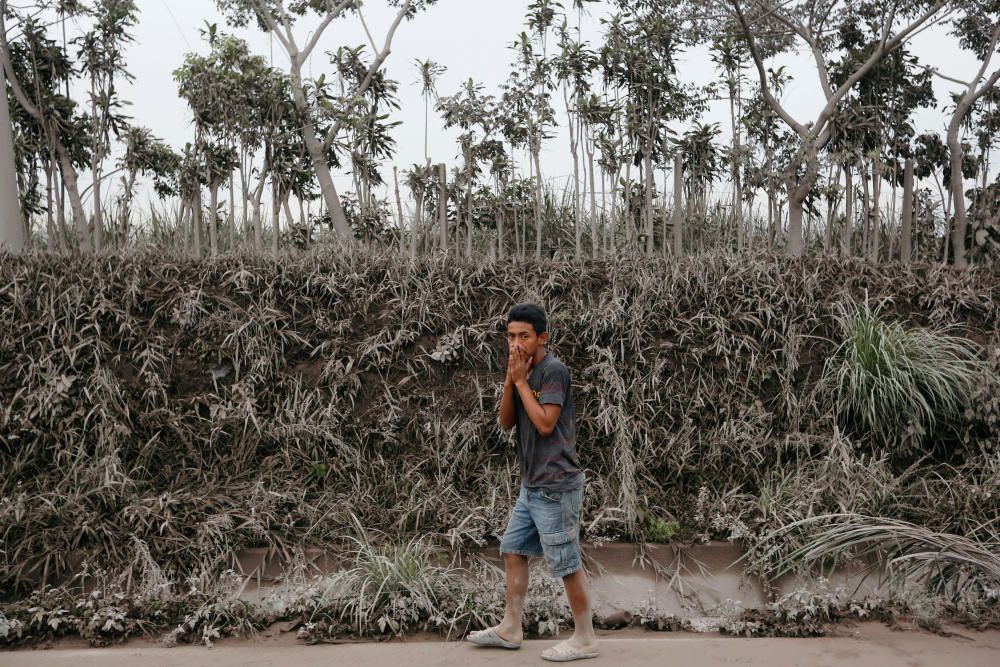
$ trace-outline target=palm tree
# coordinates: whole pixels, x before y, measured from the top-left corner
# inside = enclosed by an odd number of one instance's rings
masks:
[[[430,164],[428,145],[429,127],[429,112],[431,97],[436,101],[438,97],[436,86],[437,81],[448,69],[428,59],[423,61],[419,60],[413,61],[419,73],[419,78],[417,82],[421,85],[421,93],[425,103],[425,123],[424,138],[425,160]]]

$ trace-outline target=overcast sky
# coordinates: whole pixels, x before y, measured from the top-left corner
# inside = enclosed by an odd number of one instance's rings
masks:
[[[398,142],[398,154],[393,163],[401,168],[423,161],[423,105],[413,60],[429,58],[449,68],[437,84],[441,95],[453,94],[470,76],[493,93],[506,78],[513,55],[509,46],[524,27],[524,15],[529,0],[439,0],[438,4],[399,29],[387,67],[389,75],[400,82],[401,109],[395,119],[403,122],[394,134]],[[135,123],[150,127],[156,135],[178,148],[192,137],[191,117],[171,75],[188,51],[208,51],[200,32],[207,21],[246,38],[255,52],[272,57],[271,38],[255,29],[235,30],[225,25],[212,0],[136,0],[142,14],[128,57],[129,68],[136,81],[122,89],[122,97],[133,104],[130,111]],[[911,46],[923,63],[938,67],[943,73],[963,78],[975,71],[975,59],[960,49],[942,27],[920,34]],[[803,122],[818,111],[822,98],[810,56],[803,53],[781,60],[795,79],[785,92],[785,101],[791,113]],[[326,53],[342,45],[358,45],[367,41],[357,19],[350,18],[331,24],[305,71],[314,75],[333,71]],[[543,171],[546,177],[563,177],[573,172],[567,138],[560,128],[556,137],[545,145]],[[721,78],[705,52],[695,51],[681,55],[680,73],[687,82],[704,83]],[[432,112],[430,127],[430,152],[433,160],[457,164],[455,133],[445,132]],[[943,131],[946,121],[947,92],[957,86],[935,80],[940,102],[938,109],[922,110],[917,120],[919,130]],[[393,14],[381,1],[366,2],[365,16],[379,44]],[[608,7],[598,4],[584,24],[584,35],[595,47],[600,41],[600,19]],[[715,104],[703,120],[718,122],[728,137],[728,105],[724,102]],[[274,63],[283,67],[288,62],[276,41],[273,46]],[[315,21],[303,21],[298,35],[302,44]],[[342,186],[349,184],[350,176],[340,175],[336,178]]]

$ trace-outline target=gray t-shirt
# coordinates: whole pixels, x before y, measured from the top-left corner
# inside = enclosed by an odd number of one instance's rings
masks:
[[[561,491],[579,488],[585,482],[576,450],[575,407],[570,386],[570,375],[568,367],[550,353],[546,353],[540,363],[532,369],[527,382],[540,404],[557,404],[563,407],[553,431],[548,437],[540,435],[524,408],[517,390],[514,395],[517,418],[518,456],[522,480],[525,486]]]

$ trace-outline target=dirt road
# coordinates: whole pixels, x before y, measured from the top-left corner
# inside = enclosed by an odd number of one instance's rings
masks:
[[[942,637],[920,632],[895,632],[877,624],[866,624],[853,628],[841,628],[836,637],[808,639],[740,639],[684,633],[602,637],[602,657],[581,664],[622,667],[634,665],[739,665],[776,667],[853,665],[863,667],[910,667],[950,665],[965,667],[995,667],[1000,664],[1000,632],[962,632],[963,637]],[[47,650],[31,649],[0,653],[0,665],[7,667],[132,667],[138,665],[153,667],[228,667],[232,666],[321,667],[344,664],[360,667],[477,667],[490,665],[535,666],[549,664],[540,659],[540,652],[555,641],[529,641],[518,651],[483,649],[461,642],[419,641],[315,646],[297,645],[289,635],[278,639],[222,642],[212,649],[188,646],[165,648],[140,640],[104,650],[64,644]]]

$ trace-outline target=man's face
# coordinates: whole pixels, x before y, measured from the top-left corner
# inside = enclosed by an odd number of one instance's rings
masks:
[[[534,327],[530,323],[515,321],[507,324],[507,338],[509,347],[516,347],[533,357],[538,349],[545,343],[548,337],[547,332],[537,336]]]

